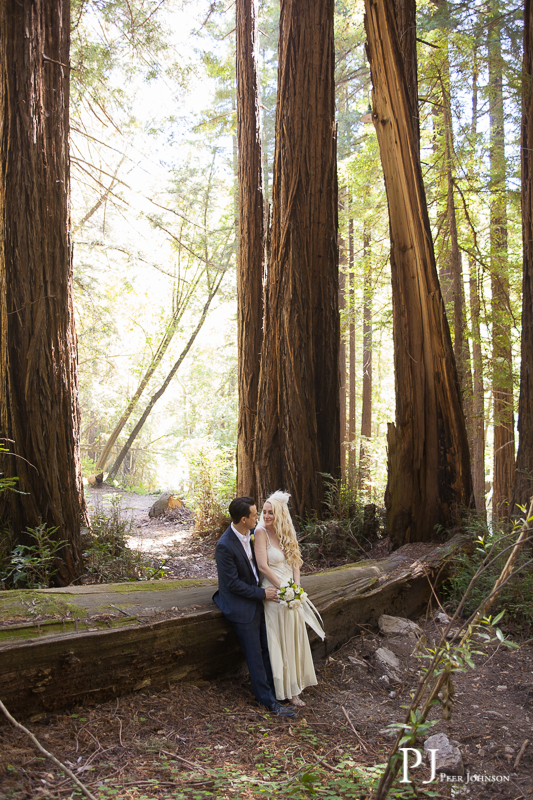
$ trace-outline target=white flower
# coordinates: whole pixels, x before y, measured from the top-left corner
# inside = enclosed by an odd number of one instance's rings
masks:
[[[288,601],[292,601],[294,598],[294,592],[292,588],[287,588],[283,596],[284,600]]]
[[[290,586],[290,582],[288,579],[280,584],[280,589],[286,588]]]
[[[296,609],[300,608],[302,604],[300,599],[294,599],[290,604],[290,608],[292,609]]]
[[[307,599],[308,598],[308,594],[304,591],[303,591],[300,596],[300,600],[303,602],[305,602]]]

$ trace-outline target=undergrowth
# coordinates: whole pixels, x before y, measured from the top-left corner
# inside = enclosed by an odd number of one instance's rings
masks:
[[[84,554],[85,572],[83,576],[83,583],[106,583],[136,580],[151,580],[163,577],[165,568],[164,562],[156,562],[146,554],[129,548],[126,538],[132,534],[133,520],[124,519],[121,513],[121,497],[112,497],[109,512],[99,508],[92,515],[90,529],[85,535],[85,545]]]
[[[252,800],[270,797],[291,798],[295,800],[307,800],[313,796],[325,800],[358,800],[370,796],[384,765],[368,766],[357,765],[352,759],[346,758],[337,763],[334,775],[329,768],[307,762],[300,758],[300,770],[288,778],[284,766],[274,763],[254,765],[259,775],[251,776],[238,767],[214,767],[189,774],[190,786],[181,788],[166,788],[165,795],[166,800],[203,800],[207,798],[230,798],[234,800]],[[145,783],[151,784],[154,794],[145,786],[137,793],[134,785],[128,788],[136,800],[156,800],[161,789],[167,782],[153,778]],[[120,796],[115,779],[105,779],[98,787],[100,799]],[[398,787],[391,789],[389,797],[398,800],[409,800],[420,796],[410,786]],[[182,774],[181,766],[175,761],[162,757],[160,767],[167,770],[169,780]],[[424,787],[424,798],[439,797],[439,790]],[[70,797],[82,797],[81,791],[76,789]]]
[[[385,510],[372,503],[365,503],[357,498],[352,486],[344,480],[335,480],[329,475],[323,473],[325,493],[323,520],[316,516],[299,521],[299,542],[304,560],[319,568],[328,566],[330,562],[342,559],[347,562],[362,560],[371,544],[386,536],[386,523]]]
[[[35,589],[48,588],[58,570],[57,563],[58,554],[64,546],[66,542],[62,540],[58,541],[53,537],[58,527],[49,527],[44,522],[34,528],[27,528],[23,536],[31,543],[27,544],[20,543],[15,545],[9,531],[5,529],[0,556],[0,585],[4,588],[24,588]]]
[[[227,800],[259,800],[271,797],[304,800],[314,797],[326,800],[366,800],[375,789],[385,764],[367,765],[359,763],[348,747],[340,758],[335,758],[335,767],[329,763],[327,754],[332,742],[303,719],[290,725],[292,746],[280,752],[274,743],[262,750],[248,767],[231,760],[221,765],[219,757],[214,754],[212,743],[198,743],[192,760],[184,760],[167,749],[172,746],[167,739],[156,737],[136,741],[137,758],[152,757],[148,776],[143,768],[136,775],[134,769],[125,772],[126,783],[121,786],[121,779],[109,774],[110,769],[115,773],[115,765],[112,761],[92,764],[82,778],[98,799],[127,797],[136,800],[205,800],[212,798]],[[388,796],[393,800],[409,800],[420,796],[420,786],[414,781],[410,784],[393,786]],[[59,769],[48,767],[46,774],[49,783],[64,786],[66,777]],[[423,797],[439,797],[438,788],[425,786]],[[243,723],[242,734],[254,737],[254,726]],[[80,789],[72,786],[68,796],[74,798],[83,796]],[[21,800],[26,796],[13,787],[11,800]],[[11,778],[23,777],[23,771],[11,766]],[[59,797],[50,784],[47,796],[53,800]],[[33,762],[42,762],[37,769],[45,769],[45,759],[37,756]],[[260,727],[266,740],[269,733],[268,727]],[[88,724],[87,717],[80,717],[79,721]],[[60,794],[66,795],[66,786]]]
[[[223,448],[206,437],[190,443],[187,455],[189,474],[189,483],[186,494],[195,514],[195,530],[202,536],[211,534],[220,535],[228,527],[230,520],[228,512],[229,503],[235,496],[235,463],[234,455],[229,448]]]
[[[454,558],[453,571],[447,583],[443,588],[444,596],[454,608],[463,597],[470,582],[489,552],[493,548],[492,557],[494,561],[488,569],[479,576],[464,606],[464,615],[468,616],[475,610],[485,596],[489,595],[509,555],[509,548],[516,537],[516,530],[522,523],[518,521],[514,531],[508,533],[495,525],[489,527],[481,518],[474,518],[464,529],[472,535],[474,551],[470,553],[460,553]],[[517,574],[502,590],[493,607],[494,615],[505,610],[507,623],[512,622],[520,629],[529,630],[533,625],[533,575],[531,570],[525,569]],[[531,545],[523,548],[518,558],[517,567],[522,565],[531,558]]]

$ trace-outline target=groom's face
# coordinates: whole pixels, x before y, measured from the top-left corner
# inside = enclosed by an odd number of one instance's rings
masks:
[[[241,523],[245,526],[247,530],[251,530],[256,527],[258,516],[257,509],[255,505],[251,505],[250,508],[250,512],[248,517],[242,517]]]

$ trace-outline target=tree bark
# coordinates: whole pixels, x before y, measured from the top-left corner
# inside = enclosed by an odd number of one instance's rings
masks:
[[[238,382],[239,402],[237,452],[237,493],[241,496],[255,496],[256,489],[253,462],[254,429],[256,421],[263,318],[263,281],[265,265],[264,206],[262,179],[262,156],[259,99],[259,88],[256,59],[257,15],[256,0],[237,0],[236,7],[237,134],[238,140],[238,256],[237,260]]]
[[[373,82],[373,117],[377,132],[387,191],[391,237],[391,256],[396,392],[396,425],[389,425],[388,485],[386,495],[389,534],[394,545],[432,539],[436,524],[448,528],[455,524],[461,509],[471,505],[472,488],[467,438],[452,344],[437,275],[419,156],[414,113],[408,90],[393,8],[383,0],[365,1],[368,52]]]
[[[339,339],[336,154],[335,150],[333,0],[313,4],[300,0],[281,0],[279,69],[270,264],[265,299],[265,319],[254,457],[258,494],[261,499],[280,487],[291,492],[294,510],[298,517],[313,511],[321,512],[323,497],[322,472],[338,478],[340,470],[339,388]]]
[[[418,148],[420,143],[419,115],[418,106],[418,78],[416,20],[416,3],[411,0],[394,0],[394,14],[398,36],[398,45],[402,57],[406,91],[410,101],[410,108],[409,121],[413,136]]]
[[[518,414],[519,445],[516,462],[511,510],[515,514],[519,513],[518,504],[526,507],[533,493],[533,155],[533,93],[532,89],[533,69],[533,15],[531,0],[525,0],[524,11],[524,35],[522,129],[521,156],[522,190],[523,285],[522,309],[521,360],[520,390]]]
[[[16,540],[29,542],[25,529],[42,523],[59,528],[52,536],[67,543],[59,553],[57,580],[67,583],[78,577],[81,565],[80,523],[86,514],[82,485],[79,450],[80,422],[78,401],[77,344],[74,323],[70,223],[69,123],[69,78],[70,6],[66,0],[4,0],[0,20],[0,102],[2,121],[0,140],[0,431],[11,441],[13,456],[4,457],[0,469],[6,476],[19,476],[19,488],[28,494],[0,493],[0,518],[10,526]]]
[[[507,246],[508,233],[507,228],[506,169],[504,131],[503,80],[503,61],[501,49],[501,36],[502,18],[497,2],[491,2],[488,42],[491,194],[490,213],[492,347],[494,438],[492,514],[494,518],[503,520],[508,517],[513,484],[515,460],[514,429],[513,375],[511,341],[511,322],[509,290]]]

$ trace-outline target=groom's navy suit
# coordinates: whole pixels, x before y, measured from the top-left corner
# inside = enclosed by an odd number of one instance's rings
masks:
[[[247,555],[241,543],[230,526],[218,541],[215,552],[217,566],[219,587],[213,599],[225,616],[232,624],[241,645],[248,665],[254,694],[258,702],[270,708],[276,699],[274,694],[272,672],[269,658],[263,604],[265,597],[265,590],[259,586]],[[258,568],[253,554],[254,565]]]

